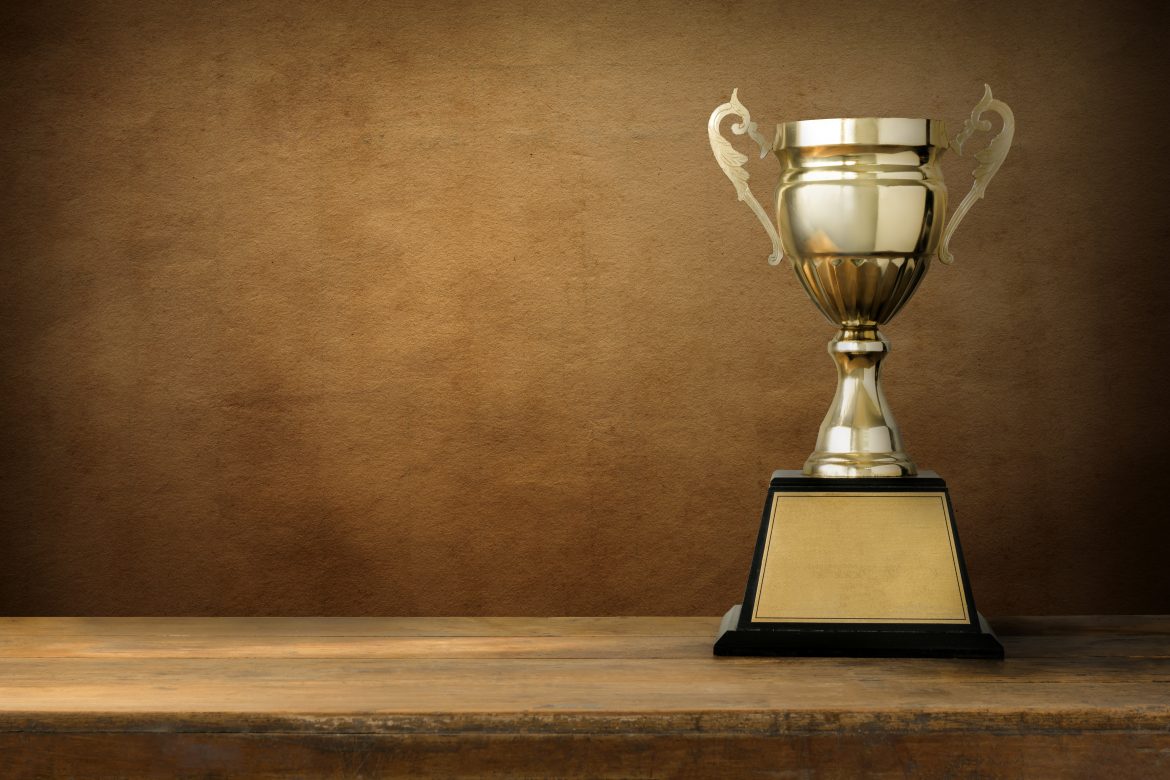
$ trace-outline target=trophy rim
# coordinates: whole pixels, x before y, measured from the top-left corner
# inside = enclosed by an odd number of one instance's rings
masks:
[[[812,147],[861,145],[870,146],[925,147],[946,148],[948,144],[944,120],[931,118],[889,117],[834,117],[818,119],[805,119],[781,123],[777,129],[775,150]]]

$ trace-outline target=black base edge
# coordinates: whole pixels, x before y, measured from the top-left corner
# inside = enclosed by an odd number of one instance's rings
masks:
[[[741,605],[734,605],[723,617],[713,650],[715,656],[843,657],[963,658],[997,660],[1004,659],[1004,649],[985,618],[979,613],[979,630],[966,632],[936,631],[919,624],[908,630],[840,630],[828,626],[824,629],[796,628],[738,628]]]

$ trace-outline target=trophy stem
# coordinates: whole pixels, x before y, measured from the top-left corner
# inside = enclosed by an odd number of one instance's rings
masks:
[[[874,325],[861,326],[844,326],[829,343],[828,350],[838,367],[838,384],[835,396],[821,426],[816,448],[805,463],[803,471],[806,475],[821,477],[898,477],[915,475],[918,469],[903,450],[900,432],[883,393],[880,381],[880,364],[890,350],[890,343]]]

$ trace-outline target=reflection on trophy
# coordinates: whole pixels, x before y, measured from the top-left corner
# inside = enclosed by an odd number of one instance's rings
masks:
[[[772,480],[744,604],[728,611],[715,649],[718,654],[800,654],[1002,656],[1002,648],[974,607],[944,481],[931,472],[920,473],[907,453],[881,387],[880,368],[890,344],[878,329],[890,321],[913,295],[934,257],[950,264],[950,237],[1006,158],[1014,130],[1013,112],[987,89],[952,143],[960,153],[972,135],[992,130],[986,112],[1000,115],[1003,127],[976,157],[975,183],[948,222],[945,218],[947,195],[938,160],[950,143],[940,119],[849,118],[794,121],[778,126],[771,142],[761,134],[735,92],[713,112],[707,128],[715,158],[772,239],[772,265],[788,257],[804,290],[838,331],[828,345],[838,370],[838,387],[802,472],[776,471]],[[751,137],[764,156],[772,150],[782,164],[773,222],[750,191],[744,156],[720,132],[724,118],[735,117],[731,132]]]

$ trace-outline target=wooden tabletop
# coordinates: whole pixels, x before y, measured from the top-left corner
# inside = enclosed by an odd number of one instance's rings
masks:
[[[647,777],[734,771],[742,776],[789,767],[824,777],[869,772],[933,772],[1085,776],[1107,761],[1114,776],[1170,770],[1170,617],[1015,618],[993,621],[1008,651],[1006,661],[716,658],[710,653],[718,618],[0,618],[0,754],[30,776],[61,773],[75,776],[285,774],[304,771],[335,776],[417,776],[430,774]]]

